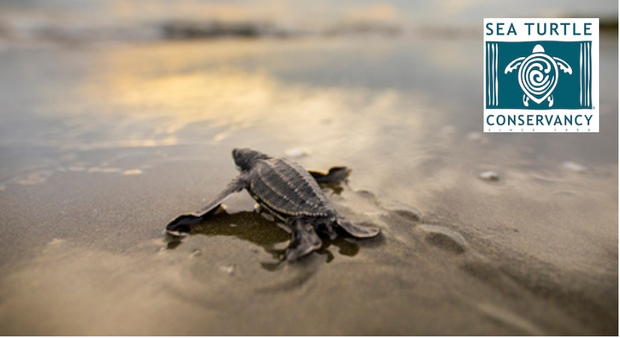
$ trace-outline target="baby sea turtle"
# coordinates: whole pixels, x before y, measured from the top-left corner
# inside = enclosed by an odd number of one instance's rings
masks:
[[[332,168],[327,174],[307,171],[294,162],[284,158],[275,158],[248,148],[236,148],[232,153],[237,168],[240,172],[219,195],[204,207],[196,212],[179,216],[167,225],[166,231],[174,236],[190,231],[190,225],[199,222],[214,212],[225,199],[232,194],[246,189],[264,211],[268,212],[291,228],[292,238],[284,256],[286,260],[293,261],[321,248],[322,242],[316,232],[335,238],[338,230],[354,237],[361,238],[373,237],[379,234],[379,229],[372,227],[362,227],[354,224],[339,214],[316,182],[329,183],[345,180],[349,173],[348,169],[341,167]]]

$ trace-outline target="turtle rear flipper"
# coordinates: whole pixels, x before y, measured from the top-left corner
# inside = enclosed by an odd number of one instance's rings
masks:
[[[331,167],[327,173],[311,170],[308,171],[313,178],[320,184],[334,184],[344,182],[350,175],[352,170],[346,167],[340,166],[335,167]]]
[[[374,237],[378,235],[381,229],[375,227],[361,226],[356,225],[351,222],[347,219],[342,217],[339,217],[336,222],[339,227],[347,233],[352,236],[358,238],[367,238]]]
[[[529,105],[529,100],[530,100],[528,96],[525,93],[523,96],[523,102],[524,106],[528,107]]]
[[[232,194],[242,190],[247,186],[247,181],[244,176],[239,176],[230,182],[226,189],[219,193],[218,196],[202,208],[192,213],[179,215],[166,226],[166,232],[176,236],[180,236],[184,233],[191,231],[192,225],[198,223],[215,212],[224,200]]]
[[[309,254],[315,250],[319,249],[322,245],[322,242],[316,233],[310,219],[297,219],[290,223],[292,230],[292,235],[290,244],[285,253],[284,258],[287,261],[294,261]]]

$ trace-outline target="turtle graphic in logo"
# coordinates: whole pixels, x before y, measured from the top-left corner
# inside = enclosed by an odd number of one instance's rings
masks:
[[[509,63],[505,69],[505,74],[509,73],[516,69],[519,69],[518,78],[519,84],[524,93],[523,98],[523,104],[528,108],[530,99],[536,103],[539,104],[547,99],[549,107],[552,107],[554,102],[552,93],[557,84],[559,75],[558,68],[568,74],[572,74],[572,70],[569,64],[565,61],[559,58],[550,56],[546,54],[544,48],[538,43],[533,49],[532,54],[526,57],[520,57]]]

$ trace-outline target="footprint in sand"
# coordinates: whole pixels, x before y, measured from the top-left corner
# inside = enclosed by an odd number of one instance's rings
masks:
[[[457,254],[461,254],[465,252],[468,246],[467,241],[458,233],[442,226],[423,224],[418,226],[418,230],[422,232],[425,241],[437,247],[449,252]]]

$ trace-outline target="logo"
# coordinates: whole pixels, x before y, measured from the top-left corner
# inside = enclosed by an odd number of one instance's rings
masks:
[[[598,116],[598,19],[484,19],[484,26],[484,132],[598,132],[599,121]]]

